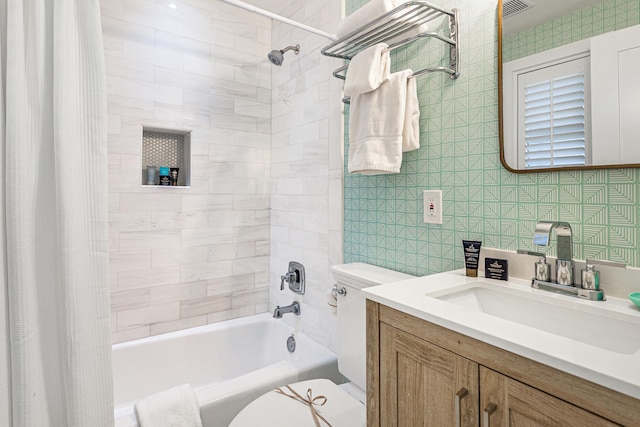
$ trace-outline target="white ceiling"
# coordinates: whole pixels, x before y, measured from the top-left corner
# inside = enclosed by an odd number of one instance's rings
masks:
[[[604,0],[532,0],[535,6],[512,16],[507,19],[503,20],[503,36],[526,29],[558,17],[564,16],[572,12],[603,1]],[[502,0],[505,4],[507,0]]]

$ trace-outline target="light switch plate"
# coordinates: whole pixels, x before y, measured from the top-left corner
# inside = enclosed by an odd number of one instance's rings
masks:
[[[443,224],[442,215],[442,190],[423,190],[424,202],[424,223],[435,224]]]

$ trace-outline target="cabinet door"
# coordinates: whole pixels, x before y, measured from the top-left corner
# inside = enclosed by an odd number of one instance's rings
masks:
[[[420,426],[430,427],[443,426],[460,426],[473,427],[478,426],[478,364],[381,322],[380,327],[380,380],[381,426],[409,427]]]
[[[488,427],[582,427],[614,426],[617,425],[573,405],[482,366],[480,366],[480,397],[481,427]]]

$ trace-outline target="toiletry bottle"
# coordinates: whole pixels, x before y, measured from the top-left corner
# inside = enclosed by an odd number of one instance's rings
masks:
[[[154,166],[147,166],[147,185],[156,185],[156,167]]]
[[[177,186],[178,184],[178,180],[179,168],[175,167],[177,168],[170,168],[170,174],[171,182],[171,186]]]
[[[171,184],[170,169],[169,167],[162,167],[162,165],[159,169],[159,185],[164,186],[170,186]]]
[[[470,277],[478,277],[478,267],[480,256],[481,241],[462,240],[463,245],[465,262],[466,271],[466,275]]]

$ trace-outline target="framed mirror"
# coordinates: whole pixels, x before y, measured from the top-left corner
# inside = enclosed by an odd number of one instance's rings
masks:
[[[501,163],[508,171],[519,173],[571,170],[640,167],[640,24],[637,13],[624,13],[616,8],[638,9],[638,0],[623,0],[616,2],[601,0],[498,0],[498,91]]]

